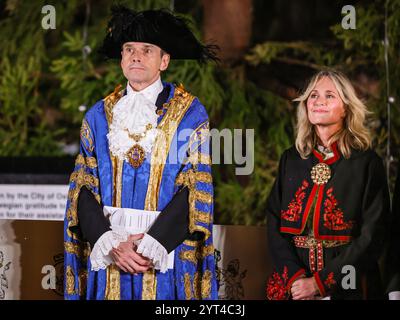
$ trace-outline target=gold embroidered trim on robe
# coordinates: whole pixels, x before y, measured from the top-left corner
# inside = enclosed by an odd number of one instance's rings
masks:
[[[69,295],[73,295],[76,293],[75,288],[75,276],[72,267],[68,265],[67,268],[65,275],[66,274],[65,286],[67,294]]]
[[[79,272],[78,280],[79,284],[79,294],[80,296],[84,296],[86,295],[87,283],[88,274],[87,270],[83,269],[82,268]]]
[[[207,119],[207,121],[199,125],[194,131],[191,135],[189,140],[190,150],[190,154],[196,153],[201,145],[206,141],[208,140],[210,136],[209,127],[209,122]]]
[[[75,181],[75,187],[70,189],[68,193],[68,197],[70,204],[66,214],[68,222],[68,226],[67,231],[68,236],[76,240],[80,241],[75,234],[70,231],[70,227],[78,226],[77,205],[80,190],[83,186],[87,186],[89,190],[93,192],[93,188],[99,186],[99,180],[94,176],[86,172],[85,165],[78,170],[73,172],[70,177],[70,183]],[[100,194],[93,193],[97,201],[100,202]]]
[[[88,244],[89,243],[84,242],[76,243],[64,241],[64,248],[67,253],[76,255],[79,259],[81,259],[85,262],[86,262],[90,254],[90,248]]]
[[[115,157],[112,157],[113,166],[114,178],[113,176],[114,182],[114,194],[113,201],[116,207],[121,207],[122,205],[122,182],[123,164],[123,160],[121,160]]]
[[[201,277],[199,272],[195,272],[193,279],[193,289],[194,297],[196,300],[200,300],[201,298],[201,280],[200,282]]]
[[[211,214],[197,210],[196,205],[196,201],[202,202],[211,205],[213,202],[213,195],[209,193],[202,191],[197,190],[196,186],[196,182],[212,183],[212,177],[210,173],[204,172],[198,172],[192,169],[190,169],[185,172],[180,173],[177,178],[175,182],[178,185],[183,185],[188,186],[189,190],[189,232],[192,233],[196,231],[204,232],[206,240],[212,233],[205,227],[197,225],[196,222],[200,222],[208,224],[212,222],[212,218]]]
[[[86,119],[83,119],[82,124],[80,131],[80,134],[81,140],[85,148],[88,152],[93,152],[94,148],[94,147],[91,130],[90,127],[87,122]]]
[[[118,101],[123,95],[124,93],[124,89],[121,90],[122,86],[120,83],[119,85],[117,85],[113,92],[107,96],[103,99],[104,103],[104,108],[107,120],[109,127],[112,122],[112,112],[113,108]]]
[[[79,153],[76,159],[75,164],[76,165],[81,165],[89,167],[91,169],[93,169],[97,167],[97,162],[96,158],[92,157],[85,157],[80,154]]]
[[[71,182],[75,182],[79,187],[85,186],[92,187],[98,187],[99,183],[99,182],[98,178],[86,172],[84,167],[83,167],[78,170],[73,172],[71,175],[70,180]]]
[[[184,90],[183,85],[175,88],[174,96],[167,104],[167,112],[157,127],[160,131],[156,137],[152,152],[150,177],[147,190],[145,204],[145,210],[153,211],[157,210],[159,191],[161,183],[162,175],[167,159],[172,140],[181,121],[186,112],[191,105],[195,97]],[[143,274],[143,279],[142,300],[156,300],[156,278],[154,269]]]
[[[194,218],[195,220],[206,224],[210,224],[212,221],[212,217],[209,213],[200,211],[196,209],[194,213]]]
[[[116,265],[112,264],[106,268],[106,285],[105,300],[120,300],[120,270]],[[112,166],[113,178],[113,207],[121,207],[122,181],[123,161],[113,156],[110,152],[110,157]],[[112,112],[113,108],[120,98],[123,96],[124,90],[121,90],[122,85],[118,85],[113,92],[104,99],[104,107],[107,120],[109,127],[112,122]]]
[[[206,172],[202,172],[194,171],[193,169],[189,169],[188,171],[180,173],[176,179],[175,183],[178,185],[192,185],[196,183],[197,182],[209,183],[211,184],[213,182],[211,173]]]
[[[185,299],[187,300],[191,300],[192,298],[191,278],[191,277],[189,273],[185,273],[184,276],[184,285]]]
[[[213,245],[205,246],[201,246],[201,245],[192,250],[182,250],[179,254],[181,260],[184,260],[189,261],[196,265],[197,265],[198,261],[203,259],[208,256],[214,254],[214,247]]]
[[[112,264],[107,267],[106,272],[106,284],[105,299],[108,300],[120,300],[120,271],[118,267],[114,264]]]
[[[212,161],[210,155],[198,152],[196,153],[190,154],[187,161],[192,164],[193,164],[194,167],[197,168],[198,164],[210,165],[210,166],[212,165]]]
[[[176,87],[175,90],[174,96],[168,103],[168,108],[166,114],[157,127],[161,131],[156,137],[152,152],[150,179],[148,186],[145,205],[146,210],[156,210],[158,201],[159,191],[163,170],[167,160],[171,143],[177,128],[186,112],[192,103],[195,97],[188,93],[181,87]]]
[[[197,247],[201,241],[202,242],[204,241],[202,240],[185,240],[183,243],[188,246],[195,247]]]
[[[195,190],[195,200],[208,204],[212,204],[213,202],[213,195],[209,193],[203,191]]]
[[[203,275],[202,277],[201,286],[201,291],[202,299],[205,299],[210,297],[211,289],[211,284],[212,274],[210,270],[206,270]]]
[[[210,270],[205,270],[204,275],[200,272],[196,272],[193,278],[193,288],[194,298],[197,300],[210,298],[211,288],[212,284],[211,283],[212,278],[212,274]]]

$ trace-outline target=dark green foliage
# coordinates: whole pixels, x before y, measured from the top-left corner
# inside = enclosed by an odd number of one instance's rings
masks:
[[[354,79],[354,84],[363,97],[369,108],[373,112],[373,116],[369,118],[368,124],[373,131],[374,147],[381,156],[385,158],[388,135],[387,90],[384,48],[385,10],[386,4],[388,11],[388,20],[387,27],[389,43],[389,77],[391,85],[390,94],[396,101],[391,107],[391,113],[390,117],[392,125],[390,134],[391,140],[391,153],[397,160],[399,156],[400,136],[400,118],[399,114],[400,92],[400,84],[398,80],[400,76],[400,0],[381,0],[367,3],[360,2],[355,6],[357,22],[355,30],[344,30],[339,22],[330,28],[337,40],[325,43],[297,42],[268,42],[256,45],[246,58],[251,65],[267,64],[274,60],[285,62],[295,65],[305,66],[316,70],[323,67],[331,67],[345,72],[349,77]],[[376,90],[372,90],[365,84],[359,82],[362,77],[367,77],[371,83],[376,83],[380,87]],[[396,165],[391,162],[390,169],[391,173],[395,172]],[[394,183],[395,174],[390,174],[391,184]]]
[[[324,65],[339,68],[351,76],[358,74],[361,70],[380,82],[379,95],[365,94],[368,104],[375,113],[375,121],[369,122],[374,131],[375,143],[381,155],[385,156],[385,144],[387,140],[386,105],[386,91],[383,44],[384,1],[377,1],[372,4],[357,6],[357,30],[343,30],[340,25],[333,26],[332,31],[336,40],[328,43],[292,42],[270,42],[255,46],[241,65],[231,68],[211,64],[200,65],[192,61],[172,61],[168,70],[163,76],[163,80],[184,84],[186,88],[197,96],[206,107],[210,116],[212,128],[255,129],[254,173],[248,176],[235,176],[235,165],[213,165],[215,192],[215,217],[217,223],[232,224],[258,225],[265,223],[265,203],[273,183],[279,158],[283,151],[294,142],[295,107],[292,103],[258,87],[246,79],[245,64],[259,65],[278,61],[305,66],[314,70]],[[116,85],[126,83],[118,62],[105,62],[95,53],[104,36],[111,2],[103,0],[91,3],[89,20],[85,22],[87,7],[85,1],[61,1],[56,5],[57,17],[57,30],[42,30],[41,25],[41,9],[45,1],[25,1],[7,0],[0,24],[1,40],[8,45],[0,46],[0,156],[35,156],[62,155],[64,146],[78,141],[80,124],[84,114],[78,107],[84,106],[88,108],[113,90]],[[397,100],[392,109],[392,132],[393,154],[398,157],[400,118],[398,113],[400,68],[399,54],[400,50],[400,0],[393,0],[389,2],[389,22],[391,95]],[[135,10],[170,7],[170,1],[165,0],[123,1]],[[194,30],[199,35],[198,25],[193,21]],[[85,45],[90,47],[91,52],[82,52]]]

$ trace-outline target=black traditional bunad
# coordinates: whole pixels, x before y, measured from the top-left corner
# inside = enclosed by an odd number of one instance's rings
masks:
[[[334,144],[329,158],[322,152],[315,150],[309,158],[303,160],[295,147],[288,149],[281,157],[278,175],[268,200],[267,209],[268,242],[274,270],[267,283],[267,298],[272,299],[289,299],[291,284],[300,277],[314,277],[318,286],[321,297],[329,296],[333,299],[371,299],[382,298],[382,289],[378,261],[382,251],[389,213],[389,194],[385,172],[382,161],[374,151],[352,151],[350,158],[345,159]]]

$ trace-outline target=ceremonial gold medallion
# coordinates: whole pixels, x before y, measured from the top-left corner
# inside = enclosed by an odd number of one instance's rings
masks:
[[[146,125],[146,130],[142,133],[137,134],[137,133],[130,134],[128,130],[127,129],[129,137],[135,141],[135,143],[129,150],[126,154],[128,158],[130,164],[136,169],[140,167],[144,161],[145,159],[145,151],[143,147],[139,144],[140,140],[144,138],[146,136],[147,132],[153,128],[153,127],[150,123]]]
[[[331,171],[329,166],[325,163],[319,163],[313,167],[311,171],[311,178],[314,183],[318,185],[321,185],[326,184],[331,177]]]
[[[138,144],[135,144],[128,152],[127,154],[129,162],[135,169],[139,168],[141,166],[145,159],[145,152],[143,148]]]

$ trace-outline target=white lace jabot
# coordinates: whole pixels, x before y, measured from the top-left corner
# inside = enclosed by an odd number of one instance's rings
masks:
[[[127,94],[121,98],[113,108],[113,119],[111,124],[109,133],[107,135],[109,143],[109,147],[112,154],[123,160],[128,160],[127,153],[136,142],[128,136],[131,134],[137,134],[146,133],[145,137],[138,142],[147,154],[151,152],[157,133],[157,117],[156,110],[157,108],[155,104],[158,96],[164,88],[160,78],[149,86],[141,91],[134,91],[128,83],[127,88]],[[147,124],[152,124],[152,129],[146,132]]]

